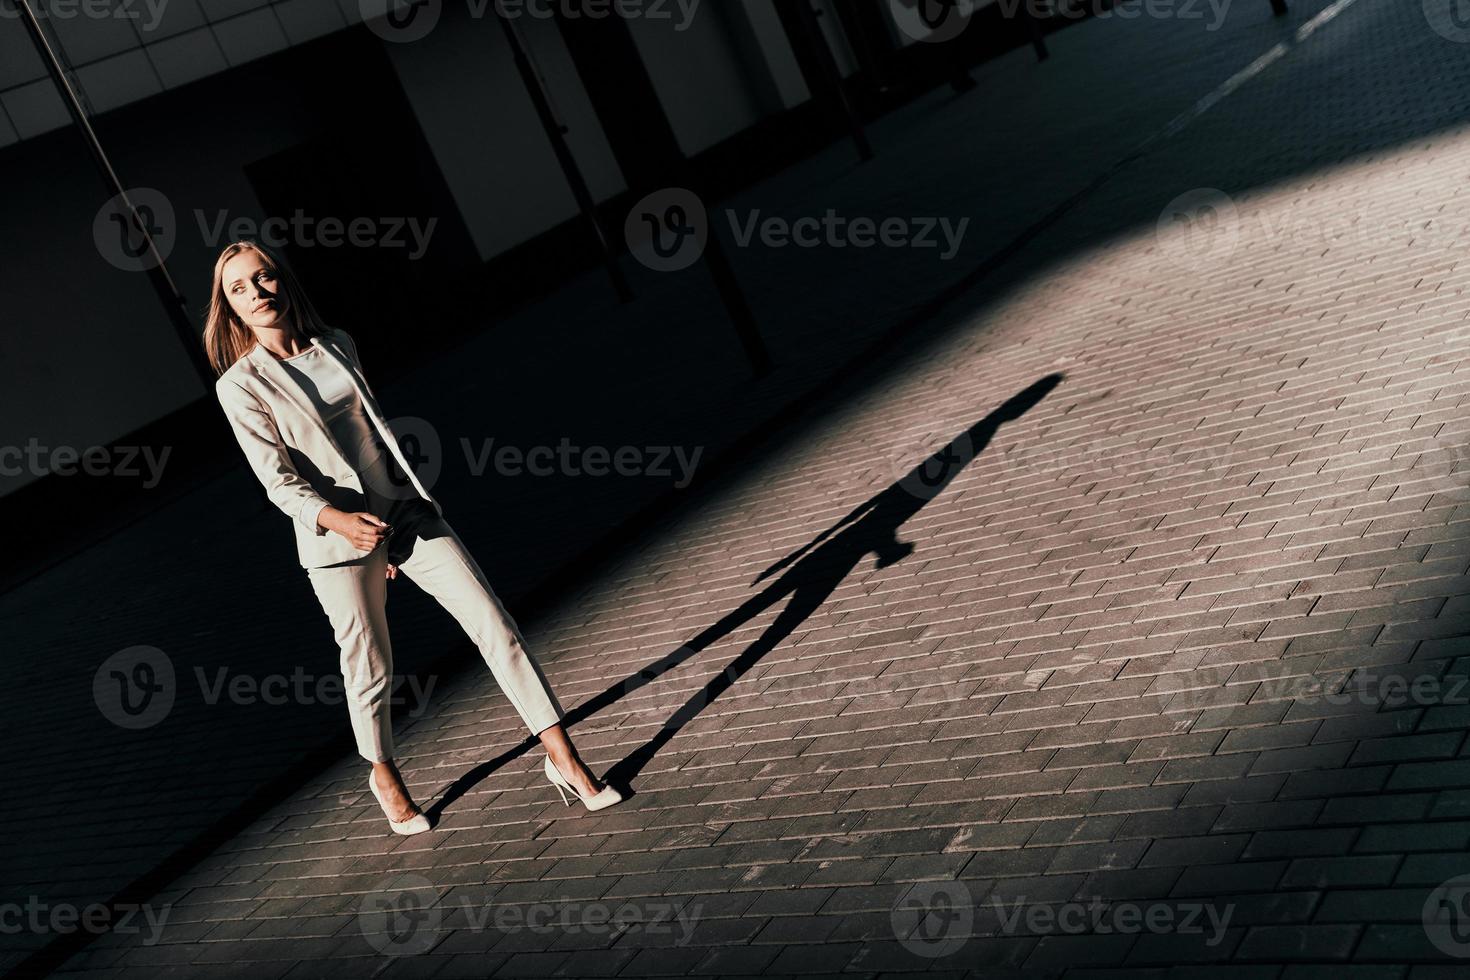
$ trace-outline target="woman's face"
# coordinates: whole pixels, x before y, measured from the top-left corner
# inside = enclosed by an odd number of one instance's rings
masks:
[[[289,301],[275,274],[265,263],[261,255],[253,250],[246,249],[227,260],[222,270],[222,286],[236,316],[248,327],[284,327]]]

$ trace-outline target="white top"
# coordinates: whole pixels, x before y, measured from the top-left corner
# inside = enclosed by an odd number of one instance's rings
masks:
[[[314,345],[303,353],[279,360],[282,366],[307,396],[354,469],[363,477],[364,489],[371,503],[393,497],[386,451],[347,372],[319,347]],[[378,513],[371,505],[369,511]]]

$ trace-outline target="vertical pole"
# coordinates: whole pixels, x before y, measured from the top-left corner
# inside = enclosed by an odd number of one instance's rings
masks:
[[[586,94],[592,104],[627,183],[629,196],[635,198],[651,189],[681,186],[704,198],[693,168],[685,155],[625,20],[617,17],[592,17],[586,9],[586,0],[558,12],[557,22]],[[774,364],[717,231],[712,223],[703,258],[756,378],[766,373]]]
[[[876,6],[869,3],[854,4],[854,0],[833,0],[833,4],[847,37],[852,41],[861,68],[867,75],[871,90],[878,93],[887,92],[891,87],[881,61],[892,55],[892,46],[878,19],[880,12]]]
[[[1025,24],[1027,33],[1037,57],[1037,61],[1045,61],[1050,55],[1045,43],[1038,19],[1031,5],[1031,0],[1022,0],[1022,9],[1021,16]],[[1280,0],[1273,0],[1273,2],[1280,2]]]
[[[760,377],[770,371],[774,363],[761,335],[756,321],[722,243],[712,223],[705,248],[704,259],[716,287],[736,328],[737,335],[748,360],[754,377]]]
[[[976,83],[971,75],[965,58],[958,47],[959,39],[955,38],[941,45],[942,51],[949,77],[951,88],[957,93],[963,93],[975,89]]]
[[[495,10],[512,53],[515,64],[560,166],[584,219],[593,232],[609,277],[621,303],[632,302],[633,294],[626,277],[609,245],[606,234],[596,214],[596,205],[588,186],[565,139],[566,128],[556,116],[547,94],[531,62],[527,48],[510,18],[504,15],[497,0]]]
[[[147,225],[141,218],[112,166],[91,126],[84,109],[54,50],[42,31],[29,0],[16,0],[24,23],[53,80],[60,91],[74,122],[82,134],[105,185],[119,201],[133,231],[142,236],[150,259],[149,277],[190,361],[207,390],[213,388],[215,376],[202,349],[198,335],[188,314],[186,302],[170,275]]]
[[[976,83],[970,74],[966,55],[961,46],[961,39],[968,35],[971,26],[967,23],[958,35],[938,45],[940,56],[937,60],[942,62],[951,87],[957,93],[964,93],[975,88]],[[927,17],[923,19],[932,26],[945,24],[950,17],[957,16],[956,10],[960,0],[935,0],[938,7],[944,11],[943,16],[930,23]],[[1006,12],[1002,7],[1002,15]]]
[[[861,160],[865,162],[873,159],[874,153],[864,131],[861,120],[847,95],[843,79],[831,50],[823,34],[810,0],[777,0],[778,6],[783,2],[794,2],[800,29],[805,35],[818,64],[819,73],[824,77],[819,81],[825,84],[832,97],[840,106]]]

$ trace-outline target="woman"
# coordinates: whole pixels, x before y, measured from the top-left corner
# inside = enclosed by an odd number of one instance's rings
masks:
[[[335,631],[357,751],[373,766],[367,782],[395,833],[408,835],[429,829],[428,819],[412,801],[394,762],[390,709],[392,658],[385,612],[386,584],[401,572],[435,597],[473,638],[501,688],[546,750],[543,769],[566,803],[569,789],[592,811],[620,802],[622,794],[593,777],[562,727],[563,712],[540,669],[525,648],[524,639],[463,544],[403,456],[365,379],[354,340],[344,331],[326,327],[286,265],[273,251],[253,241],[238,241],[225,248],[216,261],[203,343],[218,377],[215,391],[246,457],[272,502],[293,520],[300,561]]]

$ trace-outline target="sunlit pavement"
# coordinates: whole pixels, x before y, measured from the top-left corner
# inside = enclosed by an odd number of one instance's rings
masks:
[[[436,693],[430,711],[399,728],[404,774],[439,822],[432,834],[397,840],[362,787],[361,760],[345,759],[156,896],[147,915],[93,942],[66,970],[101,977],[875,975],[923,970],[981,977],[1446,977],[1464,975],[1470,954],[1470,745],[1466,745],[1470,543],[1470,300],[1467,296],[1470,53],[1432,3],[1297,4],[1285,25],[1241,1],[1216,36],[1187,21],[1102,19],[1059,34],[1043,67],[1010,57],[976,73],[984,82],[1045,67],[1055,102],[1029,105],[1039,126],[1073,125],[1080,145],[1099,124],[1085,107],[1105,77],[1175,90],[1178,128],[1114,113],[1104,134],[1124,163],[868,373],[853,377],[795,437],[650,536],[595,585],[529,631],[590,765],[631,783],[636,795],[600,814],[562,806],[487,673]],[[988,125],[984,90],[909,118],[904,153],[939,152],[955,132]]]

